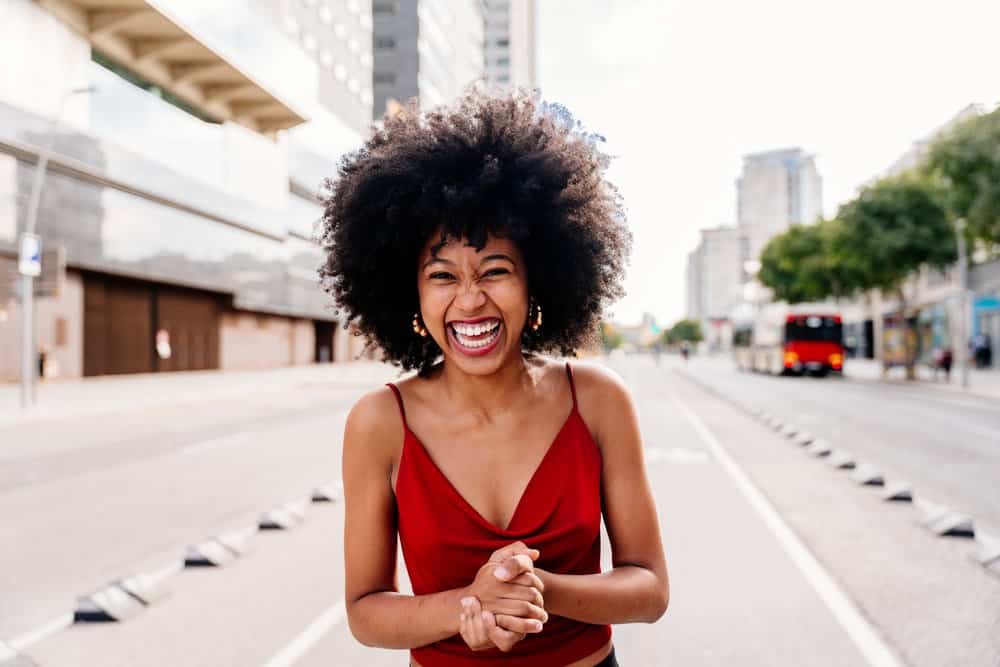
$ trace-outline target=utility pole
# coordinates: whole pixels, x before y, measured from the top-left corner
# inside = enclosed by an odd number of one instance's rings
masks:
[[[35,314],[34,293],[34,277],[38,273],[21,266],[22,281],[22,356],[21,379],[21,406],[23,410],[35,402],[36,346],[34,327]],[[89,86],[70,90],[64,94],[60,101],[56,114],[51,121],[45,143],[39,157],[34,179],[24,231],[21,236],[22,256],[24,249],[29,248],[41,253],[41,238],[35,235],[35,231],[42,189],[49,160],[53,151],[57,130],[67,102],[74,95],[92,92],[95,87]]]
[[[969,389],[969,351],[968,347],[969,339],[968,325],[970,315],[968,305],[969,298],[968,287],[967,255],[965,233],[966,221],[960,217],[955,223],[958,251],[958,270],[960,289],[960,323],[959,330],[960,340],[957,346],[960,357],[961,384],[964,389]]]

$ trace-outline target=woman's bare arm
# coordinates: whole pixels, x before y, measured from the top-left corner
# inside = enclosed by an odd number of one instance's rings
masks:
[[[669,582],[655,505],[646,473],[636,412],[627,388],[619,378],[607,370],[582,364],[573,364],[581,413],[602,448],[602,508],[612,548],[613,570],[597,574],[579,575],[558,574],[534,568],[545,587],[545,608],[549,613],[593,624],[617,624],[633,622],[654,622],[664,614],[669,603]]]
[[[344,535],[345,563],[345,605],[351,632],[363,645],[383,648],[406,649],[427,645],[459,633],[460,599],[466,595],[464,588],[417,596],[399,594],[396,578],[397,531],[395,503],[391,486],[390,473],[393,451],[403,440],[402,426],[395,400],[388,388],[364,396],[352,409],[348,417],[344,435],[342,470],[346,515]]]

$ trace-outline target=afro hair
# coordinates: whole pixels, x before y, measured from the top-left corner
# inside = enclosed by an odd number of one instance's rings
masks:
[[[544,103],[538,95],[519,90],[499,96],[472,85],[455,104],[420,113],[414,101],[382,122],[360,148],[341,157],[335,179],[326,179],[318,236],[326,257],[319,270],[321,284],[371,345],[380,347],[385,360],[426,375],[442,352],[433,339],[413,334],[411,319],[418,310],[417,257],[433,234],[442,242],[462,238],[481,250],[489,235],[515,241],[525,257],[529,292],[544,312],[544,325],[537,332],[526,326],[522,336],[522,350],[573,355],[576,349],[594,342],[604,309],[624,294],[621,284],[632,240],[619,192],[603,177],[611,158],[598,147],[604,138],[586,131],[562,105]]]

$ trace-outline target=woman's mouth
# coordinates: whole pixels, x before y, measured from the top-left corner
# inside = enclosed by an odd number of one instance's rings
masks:
[[[503,325],[501,320],[497,318],[490,318],[473,323],[463,322],[452,322],[447,327],[454,347],[464,354],[471,356],[480,356],[488,353],[494,349],[499,341],[503,330]]]

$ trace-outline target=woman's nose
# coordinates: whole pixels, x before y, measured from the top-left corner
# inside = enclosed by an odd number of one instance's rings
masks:
[[[482,307],[486,301],[486,295],[476,281],[464,285],[460,288],[460,292],[456,298],[456,304],[464,311],[472,312]]]

